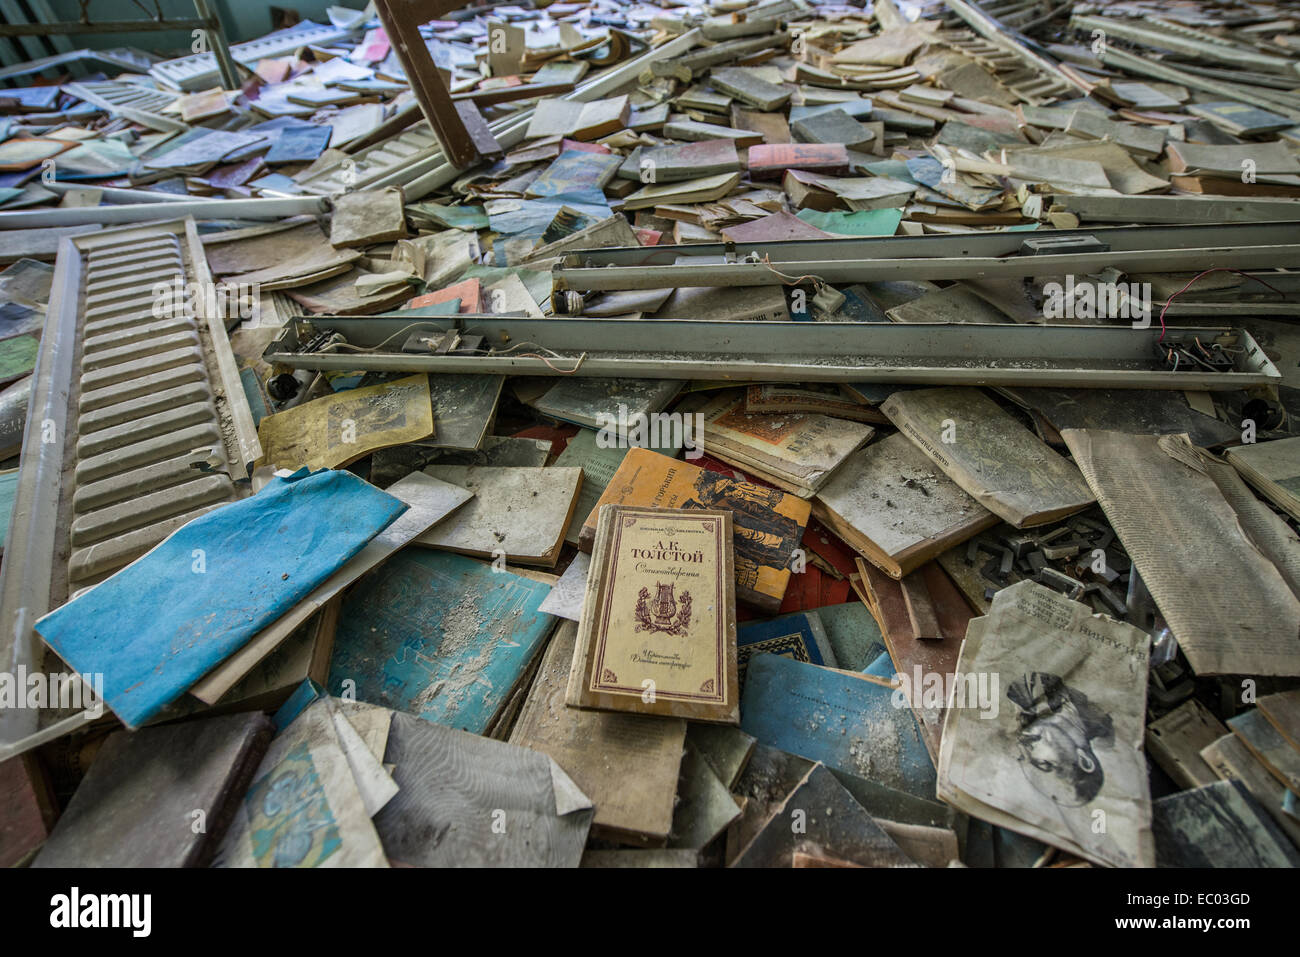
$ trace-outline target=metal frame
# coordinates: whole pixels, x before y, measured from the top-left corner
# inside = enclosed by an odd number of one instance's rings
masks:
[[[174,232],[186,249],[194,283],[210,283],[211,277],[194,219],[175,218],[171,221],[65,238],[60,244],[45,327],[38,356],[25,430],[12,520],[5,543],[5,561],[0,567],[0,670],[16,673],[19,666],[34,674],[43,662],[44,645],[32,627],[49,610],[57,579],[56,562],[67,561],[66,529],[60,533],[60,522],[73,476],[64,469],[77,443],[76,376],[83,342],[79,333],[85,309],[81,301],[89,257],[97,250],[130,236]],[[199,296],[197,322],[206,329],[212,348],[211,380],[219,414],[228,425],[225,437],[231,479],[238,482],[249,477],[251,463],[261,457],[261,447],[222,320],[206,311]],[[40,712],[33,709],[0,709],[0,762],[87,724],[81,713],[39,727]]]
[[[1251,268],[1300,266],[1300,239],[1294,223],[1243,223],[1239,224],[1117,227],[1036,232],[1002,231],[977,234],[749,243],[717,243],[601,249],[567,255],[553,270],[553,289],[586,291],[717,286],[787,285],[812,276],[831,283],[916,279],[935,280],[1095,273],[1109,267],[1125,271],[1198,271],[1216,267]],[[1057,253],[1026,254],[1026,241],[1047,237],[1065,251]],[[1077,251],[1069,251],[1069,243],[1078,243]]]
[[[325,197],[313,195],[273,198],[223,199],[197,199],[179,196],[178,200],[134,199],[128,204],[115,206],[75,207],[0,212],[0,229],[40,228],[97,224],[124,224],[190,216],[198,220],[277,220],[301,214],[319,215],[328,211],[330,205]]]
[[[893,383],[1226,390],[1278,384],[1281,375],[1247,331],[1223,326],[1167,329],[1165,342],[1227,338],[1242,349],[1234,372],[1168,371],[1156,368],[1154,345],[1162,333],[1158,327],[1139,330],[1124,326],[758,322],[552,318],[534,319],[497,316],[466,316],[417,320],[400,312],[365,318],[320,316],[291,320],[263,354],[264,361],[287,368],[555,376],[560,375],[752,381],[865,381]],[[338,332],[354,347],[373,348],[414,329],[436,332],[456,331],[483,336],[483,348],[524,350],[506,355],[432,355],[396,352],[300,352],[301,345],[323,332]]]
[[[462,5],[456,0],[375,0],[375,7],[421,110],[433,129],[449,161],[455,166],[465,168],[481,158],[480,146],[467,128],[464,116],[453,101],[420,32],[420,26]]]
[[[63,36],[74,34],[182,31],[202,30],[206,35],[209,47],[215,56],[224,89],[236,90],[240,88],[240,82],[220,20],[206,0],[193,0],[198,16],[194,18],[166,19],[161,15],[148,19],[93,22],[88,19],[83,5],[83,20],[46,22],[31,24],[0,24],[0,37]]]

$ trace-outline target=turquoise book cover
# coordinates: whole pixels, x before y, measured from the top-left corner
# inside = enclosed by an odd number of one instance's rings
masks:
[[[937,775],[910,707],[895,707],[892,688],[878,681],[772,654],[757,654],[750,660],[741,702],[741,729],[764,744],[822,763],[831,768],[892,787],[920,797],[935,798]]]
[[[551,587],[464,556],[414,547],[403,550],[360,581],[346,599],[340,613],[328,684],[331,694],[407,712],[429,721],[482,735],[535,654],[539,652],[556,619],[537,610]]]

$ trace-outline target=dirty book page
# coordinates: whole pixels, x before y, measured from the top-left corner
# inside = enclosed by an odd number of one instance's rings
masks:
[[[1256,549],[1185,435],[1161,437],[1092,430],[1064,430],[1063,437],[1196,674],[1300,675],[1300,603],[1275,566]]]
[[[988,617],[972,621],[960,658],[941,748],[938,796],[966,812],[1071,851],[1097,863],[1115,866],[1154,866],[1148,777],[1143,750],[1149,636],[1131,626],[1092,614],[1087,606],[1070,600],[1037,583],[1025,581],[999,592]],[[996,689],[996,709],[981,709],[961,696],[972,677]]]

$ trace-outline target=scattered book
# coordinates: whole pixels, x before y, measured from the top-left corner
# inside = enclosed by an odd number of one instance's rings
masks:
[[[955,685],[942,736],[937,795],[960,811],[1046,842],[1097,863],[1112,866],[1151,866],[1154,860],[1147,764],[1143,752],[1150,637],[1134,626],[1111,619],[1036,582],[1023,581],[997,592],[989,615],[970,621],[956,671],[964,679]],[[992,710],[970,699],[994,699]],[[1104,812],[1105,830],[1092,826]]]
[[[978,389],[946,387],[897,392],[881,405],[882,412],[959,486],[996,515],[1019,528],[1046,524],[1084,509],[1096,499],[1076,467],[1050,448]]]
[[[593,818],[592,802],[552,757],[531,749],[424,722],[406,713],[394,713],[383,760],[394,767],[393,777],[401,790],[373,819],[385,852],[394,865],[421,867],[578,867]]]
[[[749,622],[738,627],[738,660],[739,678],[743,692],[746,671],[751,657],[760,654],[776,654],[798,661],[831,667],[839,666],[816,611],[800,611],[764,621]]]
[[[207,867],[226,831],[272,736],[271,722],[259,712],[191,720],[110,735],[99,748],[92,765],[31,866],[60,868]]]
[[[1253,487],[1293,518],[1300,522],[1300,436],[1238,446],[1226,450],[1224,456]]]
[[[1153,819],[1157,865],[1161,867],[1234,868],[1300,867],[1300,854],[1238,781],[1220,781],[1167,796],[1154,802]]]
[[[490,726],[540,650],[556,620],[538,609],[550,586],[464,556],[411,547],[398,553],[376,572],[364,577],[345,598],[338,626],[329,679],[330,691],[480,734]]]
[[[548,385],[541,395],[527,402],[544,415],[592,429],[612,428],[616,437],[628,439],[630,430],[649,428],[648,416],[663,410],[680,391],[681,383],[673,380],[639,379],[616,379],[593,377],[574,378],[570,377]]]
[[[683,719],[566,708],[565,694],[578,631],[577,622],[563,622],[548,646],[509,739],[511,743],[547,754],[565,768],[577,786],[594,801],[593,835],[652,846],[664,846],[672,826],[674,802],[687,727]]]
[[[999,517],[985,508],[933,463],[934,462],[900,431],[855,451],[818,492],[812,504],[815,516],[861,554],[895,578],[900,578],[957,544],[996,524]]]
[[[342,740],[331,699],[319,698],[294,717],[272,740],[242,801],[237,804],[236,815],[213,863],[218,867],[307,868],[388,867],[388,863],[361,792],[349,753],[356,752],[355,761],[364,760],[365,742]],[[372,768],[380,759],[369,756]]]
[[[780,179],[788,169],[798,169],[807,171],[841,175],[848,172],[849,159],[846,147],[842,144],[781,143],[751,146],[748,155],[748,166],[751,177],[755,179]]]
[[[792,576],[791,565],[795,550],[799,548],[811,507],[796,497],[777,489],[760,487],[649,450],[630,449],[590,513],[586,517],[578,536],[579,547],[588,552],[593,549],[601,507],[612,504],[672,509],[726,509],[732,514],[736,598],[768,613],[777,612]]]
[[[578,141],[595,140],[627,128],[630,115],[629,97],[621,96],[582,103],[564,99],[544,98],[537,103],[527,129],[526,138],[532,139],[553,135],[565,136]]]
[[[580,467],[583,475],[573,520],[569,524],[564,538],[569,544],[578,545],[584,519],[593,514],[608,485],[628,454],[628,448],[610,447],[611,442],[602,443],[600,434],[591,429],[583,428],[572,438],[554,462],[556,468]],[[680,448],[680,442],[675,449],[669,436],[669,442],[661,446],[650,446],[653,451],[675,456]]]
[[[887,680],[815,665],[774,654],[757,654],[750,660],[741,709],[743,730],[765,744],[917,796],[933,797],[935,785],[935,768],[910,709],[895,704],[895,690]]]
[[[417,544],[482,558],[549,567],[555,566],[576,506],[584,472],[579,468],[509,468],[448,465],[426,466],[425,474],[472,492],[474,497],[450,516],[416,538]]]
[[[745,391],[745,412],[750,413],[786,413],[809,412],[860,422],[888,424],[888,420],[871,406],[848,397],[836,385],[814,383],[805,385],[775,384],[751,385]]]
[[[664,509],[609,505],[600,509],[586,596],[565,702],[574,707],[682,717],[725,724],[738,724],[739,712],[732,533],[732,514],[728,511]]]
[[[875,430],[869,425],[837,419],[815,413],[769,414],[746,413],[744,395],[729,392],[699,403],[698,412],[704,419],[703,440],[710,453],[803,498],[810,498],[851,453],[873,436]],[[684,401],[678,409],[687,407]]]

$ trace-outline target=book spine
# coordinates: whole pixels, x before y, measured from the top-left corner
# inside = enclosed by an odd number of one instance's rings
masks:
[[[597,612],[600,588],[606,577],[604,573],[609,560],[608,550],[616,509],[608,505],[600,509],[597,527],[594,536],[594,550],[585,590],[583,605],[565,699],[567,705],[573,707],[591,707],[591,702],[588,693],[592,642],[599,619]]]

